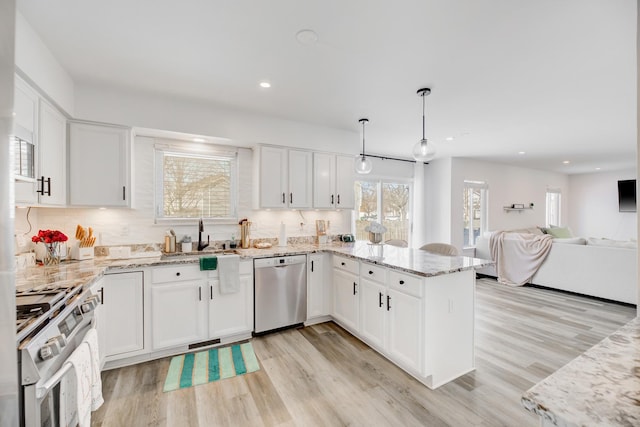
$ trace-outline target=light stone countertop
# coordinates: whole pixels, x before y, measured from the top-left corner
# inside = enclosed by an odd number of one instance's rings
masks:
[[[336,242],[325,245],[297,243],[282,247],[275,246],[267,249],[235,249],[242,259],[248,259],[322,252],[329,252],[426,277],[483,267],[493,263],[489,261],[460,256],[449,257],[431,254],[424,251],[387,245],[371,245],[365,242],[345,243]],[[223,254],[204,251],[199,253],[179,254],[146,258],[112,259],[105,257],[97,257],[91,260],[62,262],[59,266],[40,266],[30,267],[16,272],[16,286],[18,290],[44,287],[55,284],[69,286],[83,285],[89,286],[104,275],[106,271],[141,268],[164,265],[197,264],[201,256],[219,256]]]
[[[640,319],[636,317],[620,329],[527,391],[522,398],[522,404],[528,410],[540,416],[545,425],[566,426],[640,426]]]

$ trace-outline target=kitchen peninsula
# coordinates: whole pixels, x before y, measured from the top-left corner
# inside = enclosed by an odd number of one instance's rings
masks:
[[[448,257],[411,249],[357,242],[322,245],[301,243],[266,249],[237,249],[241,262],[240,274],[246,278],[243,287],[246,297],[238,300],[248,306],[243,310],[251,319],[243,325],[252,325],[253,301],[252,277],[250,267],[254,258],[304,254],[315,261],[308,263],[308,288],[316,285],[325,296],[325,318],[336,322],[430,388],[435,388],[474,369],[474,320],[475,270],[491,262],[467,257]],[[205,286],[213,282],[212,273],[195,271],[201,255],[216,255],[206,251],[198,254],[146,257],[119,260],[97,257],[92,260],[63,263],[55,267],[31,267],[17,273],[17,289],[51,285],[61,282],[87,288],[96,284],[104,277],[122,276],[131,271],[143,272],[147,278],[157,277],[157,270],[186,269],[173,285],[176,289],[193,285],[201,273],[209,276],[202,279]],[[192,344],[200,344],[197,339],[171,346],[159,346],[153,332],[154,297],[152,280],[145,279],[141,286],[144,316],[144,339],[138,339],[142,346],[127,356],[118,355],[116,363],[108,367],[122,366],[187,351]],[[235,330],[233,334],[206,337],[223,343],[250,337],[251,326]],[[321,282],[313,284],[314,274],[319,271],[325,271]],[[185,272],[194,278],[191,282],[185,281]],[[308,298],[314,297],[310,290]]]

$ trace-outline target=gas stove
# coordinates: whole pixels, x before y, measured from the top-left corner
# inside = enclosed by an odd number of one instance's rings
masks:
[[[21,289],[16,291],[16,329],[17,339],[19,346],[31,336],[35,335],[39,331],[62,310],[79,296],[82,290],[82,286],[67,286],[55,284],[46,284],[28,289]]]
[[[18,375],[21,387],[20,398],[20,425],[26,427],[35,427],[47,425],[55,426],[60,415],[61,402],[66,398],[60,391],[60,381],[69,372],[71,364],[65,362],[82,342],[87,332],[94,323],[94,311],[100,303],[100,297],[81,285],[44,284],[26,289],[16,289],[16,319],[18,362]]]

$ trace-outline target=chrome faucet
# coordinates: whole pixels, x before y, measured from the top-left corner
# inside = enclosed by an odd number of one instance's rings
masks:
[[[205,244],[202,240],[202,233],[204,232],[204,228],[203,221],[201,218],[199,221],[199,237],[197,249],[199,251],[201,251],[210,245],[210,238],[208,234],[207,236],[207,243]]]

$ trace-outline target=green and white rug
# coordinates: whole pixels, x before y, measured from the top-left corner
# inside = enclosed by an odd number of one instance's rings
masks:
[[[170,364],[163,390],[165,392],[193,386],[245,374],[245,373],[258,371],[260,368],[251,343],[245,343],[224,347],[216,348],[196,353],[190,353],[173,357]]]

